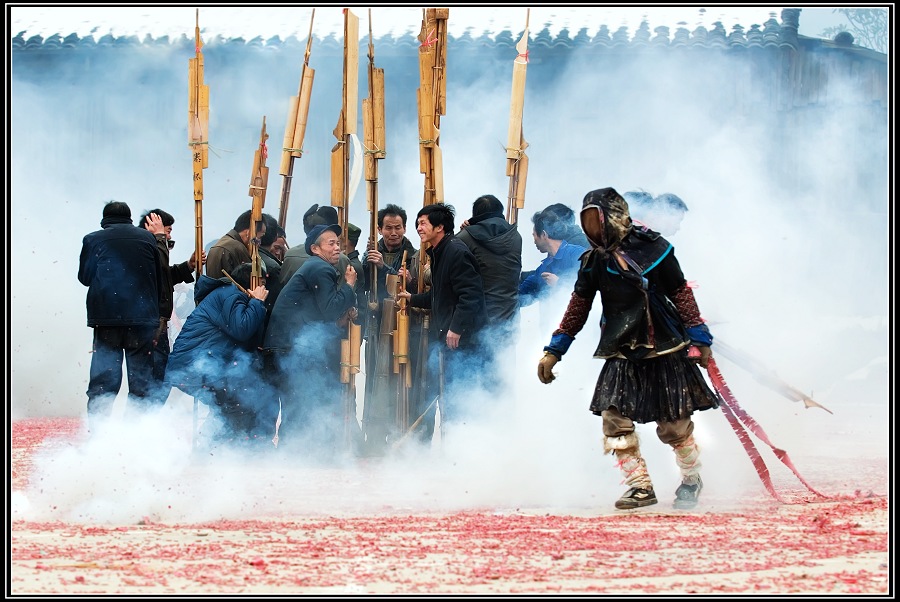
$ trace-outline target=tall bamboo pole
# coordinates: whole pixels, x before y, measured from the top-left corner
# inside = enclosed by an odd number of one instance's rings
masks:
[[[382,422],[389,389],[393,353],[393,299],[389,298],[379,303],[378,267],[372,263],[367,266],[369,273],[369,288],[366,306],[366,381],[363,411],[363,428],[369,449],[373,451],[379,450],[384,443],[381,439],[386,433],[385,426]],[[368,77],[368,98],[363,99],[364,159],[365,178],[367,183],[367,208],[370,218],[369,250],[377,247],[378,226],[378,161],[386,156],[385,137],[384,70],[375,67],[371,9],[369,10]]]
[[[195,244],[196,270],[195,280],[202,274],[203,232],[202,204],[204,195],[203,186],[203,170],[208,167],[209,88],[204,83],[204,58],[202,52],[203,43],[200,36],[199,19],[199,9],[197,8],[195,28],[195,57],[189,60],[189,89],[188,144],[192,154],[193,176],[193,189],[195,216]]]
[[[331,162],[331,204],[337,209],[339,224],[342,230],[341,247],[346,249],[348,234],[348,217],[350,201],[350,154],[351,139],[357,128],[358,108],[358,18],[348,9],[344,9],[344,49],[342,105],[338,121],[333,133],[337,141],[332,149]],[[347,339],[341,341],[341,382],[344,386],[344,436],[346,449],[351,450],[354,430],[357,430],[355,375],[360,371],[361,328],[358,323],[348,320]]]
[[[203,169],[208,168],[209,88],[204,82],[204,60],[202,52],[203,43],[200,35],[199,20],[199,9],[195,11],[195,57],[189,60],[189,74],[188,143],[192,158],[194,210],[195,218],[195,250],[196,266],[195,281],[200,278],[203,268],[203,217],[202,206],[204,194],[203,185]],[[199,404],[198,399],[194,397],[192,417],[192,450],[197,451],[197,440]]]
[[[417,90],[417,100],[419,119],[420,171],[424,176],[423,206],[444,202],[442,155],[439,144],[441,116],[446,113],[446,42],[449,8],[423,8],[423,18],[418,38],[420,42],[419,53],[420,86]],[[417,288],[418,292],[424,292],[424,272],[427,261],[426,248],[424,243],[419,250]]]
[[[419,60],[420,86],[417,90],[417,95],[420,162],[420,171],[424,176],[423,206],[444,202],[442,155],[440,145],[441,116],[446,114],[446,61],[448,8],[429,8],[424,10],[419,37]],[[413,314],[419,333],[417,348],[418,359],[414,381],[414,399],[420,402],[426,390],[428,347],[428,335],[430,316],[428,311],[418,311]],[[428,261],[427,244],[421,243],[418,251],[417,272],[417,293],[425,292],[425,274]],[[411,426],[401,440],[405,439],[415,426]],[[422,421],[420,416],[414,425]]]
[[[254,153],[254,157],[250,180],[249,195],[252,199],[250,229],[251,279],[250,286],[251,290],[265,283],[262,271],[262,261],[259,254],[260,239],[258,233],[263,220],[262,213],[265,203],[269,170],[266,163],[268,153],[266,143],[268,136],[266,129],[266,117],[263,116],[259,145]]]
[[[526,13],[526,23],[522,37],[516,45],[517,54],[513,65],[512,86],[509,121],[508,138],[506,149],[506,174],[509,178],[509,187],[507,207],[507,221],[513,224],[517,223],[518,211],[524,207],[528,160],[525,150],[528,146],[523,134],[523,113],[525,86],[528,57],[528,44],[530,9]]]
[[[310,22],[310,28],[306,47],[298,92],[297,96],[291,97],[283,142],[282,157],[279,173],[283,178],[279,209],[278,223],[281,228],[286,229],[287,215],[293,175],[294,159],[302,157],[304,141],[311,95],[315,72],[309,65],[315,9],[313,7]]]

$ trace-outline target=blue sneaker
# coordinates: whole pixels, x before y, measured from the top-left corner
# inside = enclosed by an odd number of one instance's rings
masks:
[[[699,496],[703,486],[702,482],[698,476],[690,480],[695,480],[694,484],[682,482],[677,489],[675,493],[675,499],[673,505],[675,509],[692,509],[697,505]]]

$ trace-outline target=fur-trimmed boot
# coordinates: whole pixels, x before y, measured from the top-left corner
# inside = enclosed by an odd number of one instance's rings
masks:
[[[677,464],[682,476],[682,481],[675,493],[674,507],[678,509],[692,509],[697,505],[699,496],[703,486],[699,473],[701,465],[699,458],[699,448],[692,434],[681,444],[672,446],[675,454]]]
[[[604,453],[614,453],[618,465],[624,476],[623,483],[631,487],[615,503],[616,509],[631,509],[656,504],[658,500],[653,489],[653,485],[646,467],[646,463],[640,453],[639,442],[636,432],[625,435],[614,437],[604,437]]]

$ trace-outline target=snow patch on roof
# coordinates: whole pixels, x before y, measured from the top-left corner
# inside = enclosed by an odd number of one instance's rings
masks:
[[[107,35],[118,37],[130,36],[177,39],[183,35],[193,39],[198,9],[201,35],[204,39],[219,37],[224,39],[287,38],[307,39],[313,7],[296,5],[234,6],[175,5],[161,6],[67,6],[7,5],[10,12],[10,36],[22,34],[25,39],[38,35],[46,39],[54,35],[66,37],[74,33],[80,38],[93,37],[95,41]],[[708,28],[720,21],[728,32],[736,25],[762,25],[771,18],[780,19],[781,8],[762,6],[637,6],[633,7],[573,6],[531,6],[528,29],[533,34],[546,28],[553,38],[566,28],[573,35],[583,29],[592,37],[605,24],[611,32],[625,26],[632,34],[644,20],[653,28],[658,26],[683,27],[693,30],[701,26]],[[493,35],[507,30],[519,34],[525,27],[527,7],[441,5],[449,6],[448,33],[451,37]],[[373,37],[419,35],[423,8],[398,6],[384,7],[351,6],[350,10],[359,18],[359,32],[361,39],[368,37],[370,7]],[[315,7],[313,34],[318,38],[343,36],[343,8],[334,6]]]

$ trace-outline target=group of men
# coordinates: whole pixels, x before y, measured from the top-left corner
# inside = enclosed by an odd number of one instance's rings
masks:
[[[659,439],[672,446],[684,477],[675,504],[692,508],[702,487],[691,413],[719,405],[696,365],[705,366],[712,341],[668,241],[651,229],[631,221],[626,200],[611,188],[593,191],[585,197],[579,223],[572,208],[553,204],[531,216],[534,245],[547,256],[533,272],[522,271],[522,239],[516,224],[506,221],[503,203],[493,195],[479,196],[457,232],[454,207],[440,202],[422,207],[414,218],[419,245],[407,239],[407,213],[392,203],[377,211],[378,238],[370,236],[361,258],[356,248],[362,230],[350,223],[344,233],[334,207],[313,205],[303,217],[305,243],[288,248],[284,229],[267,213],[251,229],[251,211],[240,214],[233,227],[200,257],[206,269],[194,286],[195,309],[189,314],[166,359],[168,344],[161,334],[172,311],[172,286],[192,281],[197,259],[168,266],[172,217],[159,209],[146,213],[135,229],[125,203],[107,203],[101,230],[85,236],[79,278],[88,290],[88,325],[94,328],[94,352],[88,396],[89,420],[108,415],[121,383],[122,354],[126,355],[130,396],[141,409],[161,406],[173,386],[207,404],[216,441],[285,450],[285,454],[329,461],[356,455],[381,455],[412,435],[423,443],[433,439],[438,407],[443,435],[486,411],[480,392],[495,405],[512,401],[503,388],[495,341],[516,341],[520,307],[551,299],[554,292],[570,298],[564,315],[541,315],[542,327],[558,323],[538,367],[539,380],[549,384],[555,377],[551,371],[585,323],[595,292],[601,294],[603,333],[595,356],[605,360],[589,410],[602,417],[606,452],[615,454],[630,488],[615,507],[634,508],[657,502],[639,447],[633,423],[656,422]],[[353,376],[360,363],[351,361],[355,326],[366,349],[362,423],[357,420],[357,398]],[[264,264],[263,284],[250,287],[255,254]]]

